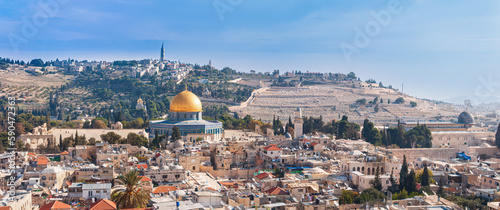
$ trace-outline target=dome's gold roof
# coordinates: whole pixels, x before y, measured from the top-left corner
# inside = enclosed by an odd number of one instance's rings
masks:
[[[202,110],[202,104],[199,98],[193,93],[189,91],[185,90],[175,96],[170,103],[170,111],[175,112],[201,112]]]

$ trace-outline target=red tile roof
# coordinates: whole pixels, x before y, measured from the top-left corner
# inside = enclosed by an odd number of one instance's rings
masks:
[[[89,210],[116,210],[116,203],[112,201],[106,199],[102,199],[92,204]]]
[[[64,151],[59,154],[63,155],[69,155],[69,152],[68,151]]]
[[[152,181],[149,177],[143,176],[139,176],[142,177],[140,181]]]
[[[158,186],[160,187],[156,187],[153,191],[154,194],[165,193],[167,193],[171,191],[175,191],[179,189],[178,188],[174,186]]]
[[[135,166],[139,169],[147,169],[148,167],[148,165],[146,164],[138,164]]]
[[[54,202],[47,204],[41,207],[39,210],[62,210],[71,209],[71,206],[67,204],[58,201],[54,201]]]
[[[219,184],[225,186],[227,188],[238,188],[238,187],[237,183],[230,182],[226,182],[218,181]]]
[[[288,193],[284,190],[282,188],[275,186],[277,187],[274,187],[270,189],[265,191],[267,193],[270,195],[288,195]]]
[[[37,161],[37,165],[47,165],[49,160],[48,159],[47,157],[43,156],[39,156],[34,160]]]
[[[275,146],[277,145],[272,144],[274,145],[270,145],[263,148],[264,150],[269,151],[280,151],[283,150],[277,147]]]
[[[320,143],[314,142],[309,145],[313,146],[318,145]]]
[[[271,178],[275,177],[274,176],[268,173],[263,173],[259,174],[256,176],[255,177],[261,180],[269,177]]]
[[[11,207],[9,206],[2,206],[1,208],[0,206],[0,210],[11,210]]]
[[[27,154],[29,155],[27,156],[36,156],[36,154],[31,152]]]

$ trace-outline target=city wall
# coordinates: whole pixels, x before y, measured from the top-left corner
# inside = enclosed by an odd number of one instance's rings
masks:
[[[403,155],[406,155],[407,161],[408,159],[410,163],[410,160],[415,160],[418,158],[423,157],[437,159],[447,159],[454,158],[456,157],[459,150],[454,148],[410,148],[406,149],[392,149],[390,150],[394,156],[400,159],[403,159]]]

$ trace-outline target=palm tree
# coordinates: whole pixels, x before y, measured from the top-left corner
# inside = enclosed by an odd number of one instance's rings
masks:
[[[111,198],[117,205],[118,209],[127,208],[142,208],[146,207],[150,199],[150,195],[148,191],[142,188],[142,183],[140,183],[141,178],[138,173],[138,172],[134,170],[124,175],[118,176],[117,181],[120,185],[113,187],[112,192]]]

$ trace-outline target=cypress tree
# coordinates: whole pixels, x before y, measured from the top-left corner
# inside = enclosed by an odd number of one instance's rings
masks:
[[[417,191],[416,186],[416,181],[415,170],[414,172],[413,168],[408,176],[407,181],[407,189],[408,193],[416,192]]]
[[[444,192],[444,188],[443,185],[444,187],[444,182],[443,177],[441,177],[439,183],[438,182],[439,187],[437,191],[437,195],[441,197],[442,197]]]
[[[172,129],[172,141],[177,141],[175,140],[181,139],[181,134],[179,128],[176,126],[175,125]]]
[[[404,154],[402,166],[400,172],[399,187],[399,191],[401,191],[407,187],[408,168],[408,166],[406,161],[406,157]],[[408,189],[407,190],[408,192]]]
[[[371,183],[372,187],[380,191],[382,191],[383,185],[382,187],[382,183],[380,177],[380,169],[377,165],[377,167],[374,180]]]
[[[424,186],[429,186],[429,173],[427,165],[427,163],[424,163],[424,167],[421,177],[421,185]]]
[[[397,192],[398,187],[395,179],[394,178],[393,171],[391,171],[390,179],[389,180],[391,184],[390,188],[389,186],[389,191],[393,193]]]

